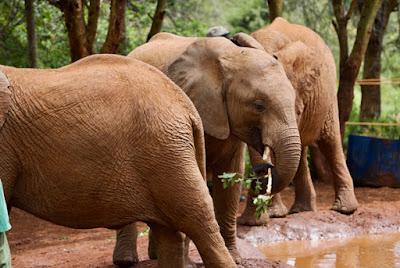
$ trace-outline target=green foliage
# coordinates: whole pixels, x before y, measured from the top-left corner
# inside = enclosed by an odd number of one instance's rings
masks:
[[[262,215],[263,214],[267,212],[268,206],[269,208],[272,204],[272,196],[262,195],[258,195],[257,197],[253,199],[253,203],[256,207],[256,216],[258,220]]]
[[[237,173],[224,173],[218,176],[221,180],[223,184],[223,188],[226,189],[235,185],[236,184],[243,183],[244,188],[249,189],[254,186],[253,190],[257,197],[253,199],[253,202],[256,207],[256,217],[259,219],[263,213],[265,213],[272,202],[272,196],[267,194],[261,195],[260,193],[262,189],[262,179],[265,179],[265,177],[259,177],[252,173],[249,177],[242,176]]]
[[[233,0],[169,0],[162,30],[185,36],[204,36],[209,26],[222,25],[228,28],[233,33],[241,31],[249,33],[269,23],[268,16],[268,9],[265,0],[251,0],[247,1]],[[49,4],[46,0],[35,0],[38,61],[39,68],[53,68],[65,65],[70,62],[68,38],[63,16],[59,9]],[[27,37],[24,13],[24,0],[0,1],[0,64],[22,67],[28,66],[28,60]],[[305,25],[320,34],[331,49],[338,65],[339,48],[336,34],[332,25],[333,10],[330,0],[310,0],[304,1],[284,0],[283,17],[291,22]],[[119,50],[120,54],[126,55],[136,47],[145,43],[156,5],[156,0],[128,0],[126,16],[126,38]],[[400,52],[400,38],[399,29],[400,9],[392,13],[384,39],[384,49],[382,55],[382,77],[400,77]],[[382,115],[378,122],[398,122],[400,118],[400,94],[399,85],[382,85]],[[366,127],[348,126],[346,132],[350,133],[391,138],[399,138],[399,128],[393,127]],[[102,1],[97,33],[94,50],[98,52],[106,37],[108,26],[108,19],[110,10],[109,1]],[[351,48],[354,41],[359,14],[355,12],[348,26],[349,36],[349,47]],[[360,98],[360,90],[356,85],[355,96],[351,121],[358,121]],[[251,169],[247,155],[245,177],[250,177]],[[345,8],[349,7],[351,0],[345,0]]]
[[[231,3],[231,7],[225,2],[228,8],[230,8],[229,12],[226,16],[226,18],[231,27],[232,32],[245,32],[249,33],[254,31],[266,25],[268,21],[268,10],[264,0],[252,0],[248,1],[232,1],[236,3]]]

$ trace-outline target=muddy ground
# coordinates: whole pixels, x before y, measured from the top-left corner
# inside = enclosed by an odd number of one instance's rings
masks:
[[[291,215],[285,218],[271,220],[267,226],[253,227],[239,226],[238,231],[240,249],[244,258],[243,267],[286,267],[281,263],[275,263],[266,261],[254,246],[279,241],[301,239],[326,239],[355,236],[360,234],[398,232],[400,228],[400,189],[382,188],[356,188],[356,194],[361,206],[352,216],[345,216],[329,210],[334,198],[334,194],[331,186],[317,183],[316,187],[318,198],[318,212],[308,212]],[[13,228],[8,234],[12,255],[13,267],[93,267],[112,268],[112,252],[115,241],[114,232],[106,229],[76,230],[57,226],[34,217],[17,209],[13,209],[11,215],[11,221]],[[138,241],[141,262],[137,267],[156,267],[155,263],[147,259],[147,242],[146,225],[141,225],[142,234]],[[289,187],[282,195],[285,203],[289,206],[293,200],[293,190]],[[193,247],[190,254],[196,262],[200,263],[200,258]]]

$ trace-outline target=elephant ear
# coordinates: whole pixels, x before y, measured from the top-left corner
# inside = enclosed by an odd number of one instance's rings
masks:
[[[206,134],[214,137],[218,139],[224,139],[228,138],[230,131],[227,109],[225,101],[224,80],[223,65],[220,59],[222,55],[236,46],[226,38],[214,37],[199,39],[190,44],[184,52],[171,64],[167,68],[166,73],[176,84],[182,88],[192,101],[201,117]]]
[[[5,121],[6,117],[7,114],[10,107],[11,102],[11,98],[10,83],[5,74],[1,71],[0,72],[0,130],[3,125]]]
[[[264,50],[264,48],[256,39],[249,35],[241,32],[232,36],[231,40],[236,44],[239,46],[244,47],[248,47],[257,49]]]

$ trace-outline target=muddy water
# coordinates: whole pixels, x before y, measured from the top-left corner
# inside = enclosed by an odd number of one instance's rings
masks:
[[[275,243],[261,248],[262,252],[269,258],[273,260],[280,260],[290,265],[300,268],[317,267],[356,268],[360,267],[383,268],[387,268],[400,267],[400,233],[392,234],[364,236],[348,239],[342,239],[322,241],[292,241]]]

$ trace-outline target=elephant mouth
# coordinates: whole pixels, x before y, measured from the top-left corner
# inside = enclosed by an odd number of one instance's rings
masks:
[[[273,152],[271,148],[269,146],[265,145],[263,150],[262,156],[263,162],[264,163],[253,166],[253,172],[258,176],[267,174],[269,169],[273,168],[274,167],[273,160]]]

